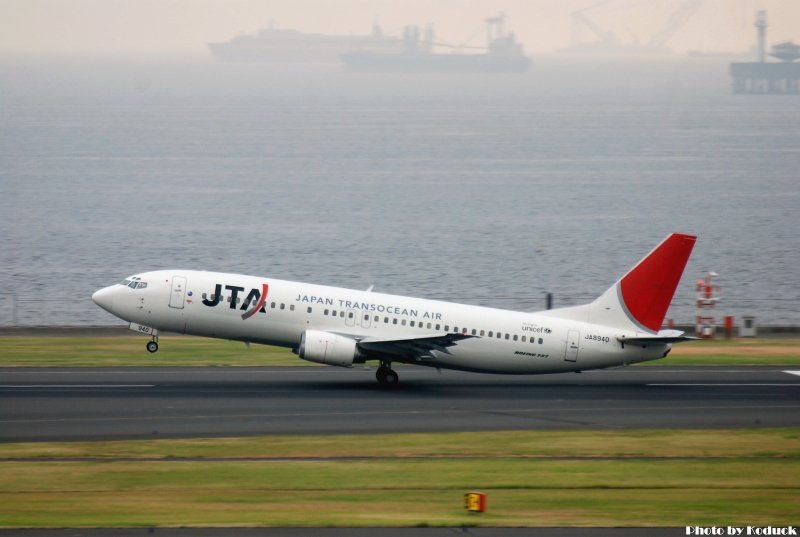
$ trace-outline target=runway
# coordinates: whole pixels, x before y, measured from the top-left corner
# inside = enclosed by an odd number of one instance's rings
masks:
[[[536,376],[496,376],[408,367],[398,368],[402,384],[396,389],[381,389],[374,380],[374,369],[348,369],[317,367],[193,368],[134,368],[0,369],[0,442],[39,440],[89,440],[138,438],[234,436],[268,434],[309,434],[508,430],[666,428],[735,428],[800,426],[800,375],[772,367],[636,367],[571,374]]]

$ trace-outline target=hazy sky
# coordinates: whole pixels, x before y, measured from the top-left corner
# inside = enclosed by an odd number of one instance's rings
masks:
[[[600,27],[617,35],[621,41],[646,43],[687,0],[481,0],[0,0],[0,53],[76,53],[98,55],[167,53],[172,54],[206,54],[205,42],[225,41],[238,34],[254,32],[272,21],[275,26],[312,32],[354,34],[368,33],[375,22],[379,23],[386,33],[398,34],[404,25],[433,23],[439,41],[457,44],[481,45],[485,42],[484,18],[502,11],[508,14],[508,26],[522,41],[526,50],[534,53],[549,52],[569,45],[573,27],[570,13],[587,8],[584,13]],[[748,49],[754,41],[753,19],[756,9],[768,9],[770,22],[768,42],[772,44],[790,39],[800,43],[800,0],[706,0],[693,18],[680,29],[667,44],[676,50],[736,51]],[[593,40],[592,36],[584,29],[583,40]]]

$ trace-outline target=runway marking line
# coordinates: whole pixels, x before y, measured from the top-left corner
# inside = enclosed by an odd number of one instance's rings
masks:
[[[768,387],[772,386],[793,387],[798,387],[800,384],[796,383],[651,383],[645,385],[649,387],[662,386],[688,386],[711,387],[709,386],[718,387]]]
[[[155,388],[156,385],[152,384],[68,384],[30,384],[26,385],[0,385],[0,389],[23,389],[27,388],[34,389],[39,389],[46,388],[53,389],[76,388]]]
[[[782,372],[792,375],[800,376],[800,371],[788,370],[786,370]]]

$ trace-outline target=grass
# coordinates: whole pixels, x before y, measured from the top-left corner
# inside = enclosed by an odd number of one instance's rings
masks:
[[[160,350],[152,355],[143,348],[148,338],[137,336],[118,336],[114,337],[10,337],[0,338],[0,367],[169,366],[258,366],[314,365],[299,358],[287,349],[260,345],[246,346],[239,342],[184,336],[165,336],[160,338]],[[767,339],[705,340],[675,345],[668,358],[647,363],[649,365],[765,365],[800,366],[800,339]]]
[[[648,363],[648,365],[731,365],[738,366],[761,365],[795,366],[800,365],[800,340],[787,338],[761,339],[740,338],[731,340],[718,339],[710,340],[702,340],[679,344],[674,346],[672,351],[666,359]]]
[[[142,460],[219,459],[294,458],[317,459],[386,457],[397,458],[533,457],[538,458],[613,458],[778,457],[800,458],[800,428],[725,431],[689,430],[564,431],[425,433],[358,435],[290,436],[283,435],[227,438],[73,442],[41,442],[0,444],[0,459],[82,459],[117,460],[127,458]]]
[[[725,431],[665,430],[517,432],[332,436],[278,436],[235,438],[0,444],[0,528],[37,527],[302,526],[578,526],[796,525],[800,502],[800,428]],[[160,351],[152,356],[144,350],[145,337],[0,337],[0,366],[268,366],[308,364],[285,349],[201,338],[162,336]],[[670,357],[653,363],[660,365],[800,365],[800,341],[789,339],[703,341],[676,346]],[[480,516],[463,512],[463,493],[476,489],[488,493],[489,510]]]
[[[299,358],[288,349],[255,344],[248,347],[241,342],[186,336],[159,336],[160,350],[153,355],[145,350],[146,337],[134,336],[113,336],[109,337],[14,337],[0,338],[0,348],[2,352],[0,367],[65,367],[164,366],[287,366],[314,365]]]
[[[794,524],[800,503],[800,428],[726,431],[590,431],[415,434],[343,436],[282,436],[216,439],[10,444],[0,445],[0,527],[275,526],[646,526]],[[478,516],[463,512],[463,493],[476,489],[488,493],[488,512]]]

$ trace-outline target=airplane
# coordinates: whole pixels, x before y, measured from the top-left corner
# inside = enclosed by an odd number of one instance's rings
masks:
[[[128,323],[132,330],[150,336],[145,348],[152,353],[158,351],[158,334],[163,331],[287,347],[304,360],[327,365],[348,367],[374,360],[380,363],[375,375],[380,386],[396,386],[400,379],[391,365],[395,362],[483,373],[526,374],[572,372],[626,365],[663,358],[670,352],[672,344],[693,339],[676,330],[660,329],[697,237],[674,232],[595,300],[588,304],[530,313],[385,294],[311,284],[262,277],[192,270],[159,270],[131,276],[117,284],[97,290],[91,298],[97,305]]]

